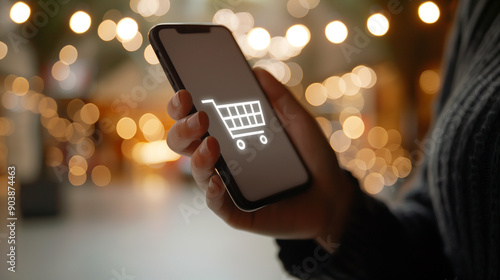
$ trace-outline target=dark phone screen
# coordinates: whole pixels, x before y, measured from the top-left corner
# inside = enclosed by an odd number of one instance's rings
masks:
[[[209,133],[219,141],[222,155],[243,196],[250,201],[256,201],[304,184],[308,183],[308,173],[255,78],[248,64],[229,30],[220,26],[210,26],[205,32],[195,33],[180,33],[174,28],[166,28],[159,31],[159,38],[185,88],[191,93],[196,109],[207,113],[210,121]]]

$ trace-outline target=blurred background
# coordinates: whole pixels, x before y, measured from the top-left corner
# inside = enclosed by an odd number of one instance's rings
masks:
[[[342,165],[356,176],[366,192],[389,202],[405,191],[402,182],[418,167],[429,148],[424,138],[432,117],[432,102],[440,88],[442,77],[440,67],[445,41],[452,22],[456,1],[340,0],[172,0],[88,1],[66,0],[12,1],[0,0],[0,7],[0,232],[0,279],[288,279],[276,257],[277,251],[273,239],[237,231],[225,225],[206,208],[203,192],[195,186],[189,175],[189,160],[172,152],[165,143],[166,135],[173,122],[166,113],[166,105],[173,92],[147,39],[149,28],[161,22],[211,22],[226,25],[232,32],[251,65],[265,68],[286,85],[318,121]],[[16,245],[16,273],[7,272],[8,239],[12,234],[6,226],[12,217],[17,217],[15,233]],[[15,195],[8,195],[8,166],[15,166]],[[15,196],[16,206],[8,211],[8,196]]]

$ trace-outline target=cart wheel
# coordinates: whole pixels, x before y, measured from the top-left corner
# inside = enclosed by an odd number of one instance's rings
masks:
[[[244,150],[246,145],[245,146],[245,142],[243,140],[239,139],[238,139],[236,143],[238,147],[240,150]]]
[[[264,135],[260,135],[259,139],[262,144],[267,144],[268,142],[268,140],[266,136]]]

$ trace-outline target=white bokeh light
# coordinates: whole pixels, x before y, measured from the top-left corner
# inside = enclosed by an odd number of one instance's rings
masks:
[[[341,43],[347,38],[348,34],[348,30],[344,23],[340,21],[333,21],[328,24],[325,29],[325,34],[328,40],[333,43],[337,44]]]
[[[263,50],[267,48],[269,46],[271,39],[269,32],[263,28],[259,27],[255,28],[254,28],[249,32],[248,37],[248,42],[250,46],[251,47],[256,50]]]
[[[80,34],[85,32],[90,28],[91,22],[91,18],[88,13],[81,11],[79,11],[74,13],[70,19],[70,27],[75,33]]]
[[[439,7],[433,2],[431,0],[420,5],[418,11],[419,16],[422,21],[429,24],[435,23],[438,20],[440,16],[440,12]]]
[[[376,36],[382,36],[386,34],[388,32],[389,28],[389,22],[387,18],[383,15],[379,13],[377,13],[370,16],[367,21],[367,27],[370,33]]]
[[[133,19],[129,17],[125,17],[118,22],[117,27],[117,35],[123,40],[130,40],[135,37],[137,32],[138,32],[138,26],[137,22]]]
[[[21,2],[16,2],[11,8],[10,13],[10,17],[14,22],[19,24],[23,23],[29,18],[31,11],[29,6],[25,3],[20,1]]]
[[[292,46],[301,48],[305,46],[310,41],[310,37],[311,37],[309,29],[305,26],[301,24],[297,24],[292,26],[288,29],[286,34],[286,38],[290,44]]]

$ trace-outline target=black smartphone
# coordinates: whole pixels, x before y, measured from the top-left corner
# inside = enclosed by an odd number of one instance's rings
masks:
[[[149,39],[174,90],[187,89],[192,96],[194,105],[193,111],[205,111],[209,117],[208,135],[214,136],[220,144],[221,156],[215,166],[235,204],[242,210],[252,211],[305,189],[310,185],[310,174],[277,117],[232,34],[230,30],[223,26],[210,24],[161,24],[153,27],[149,33]]]

